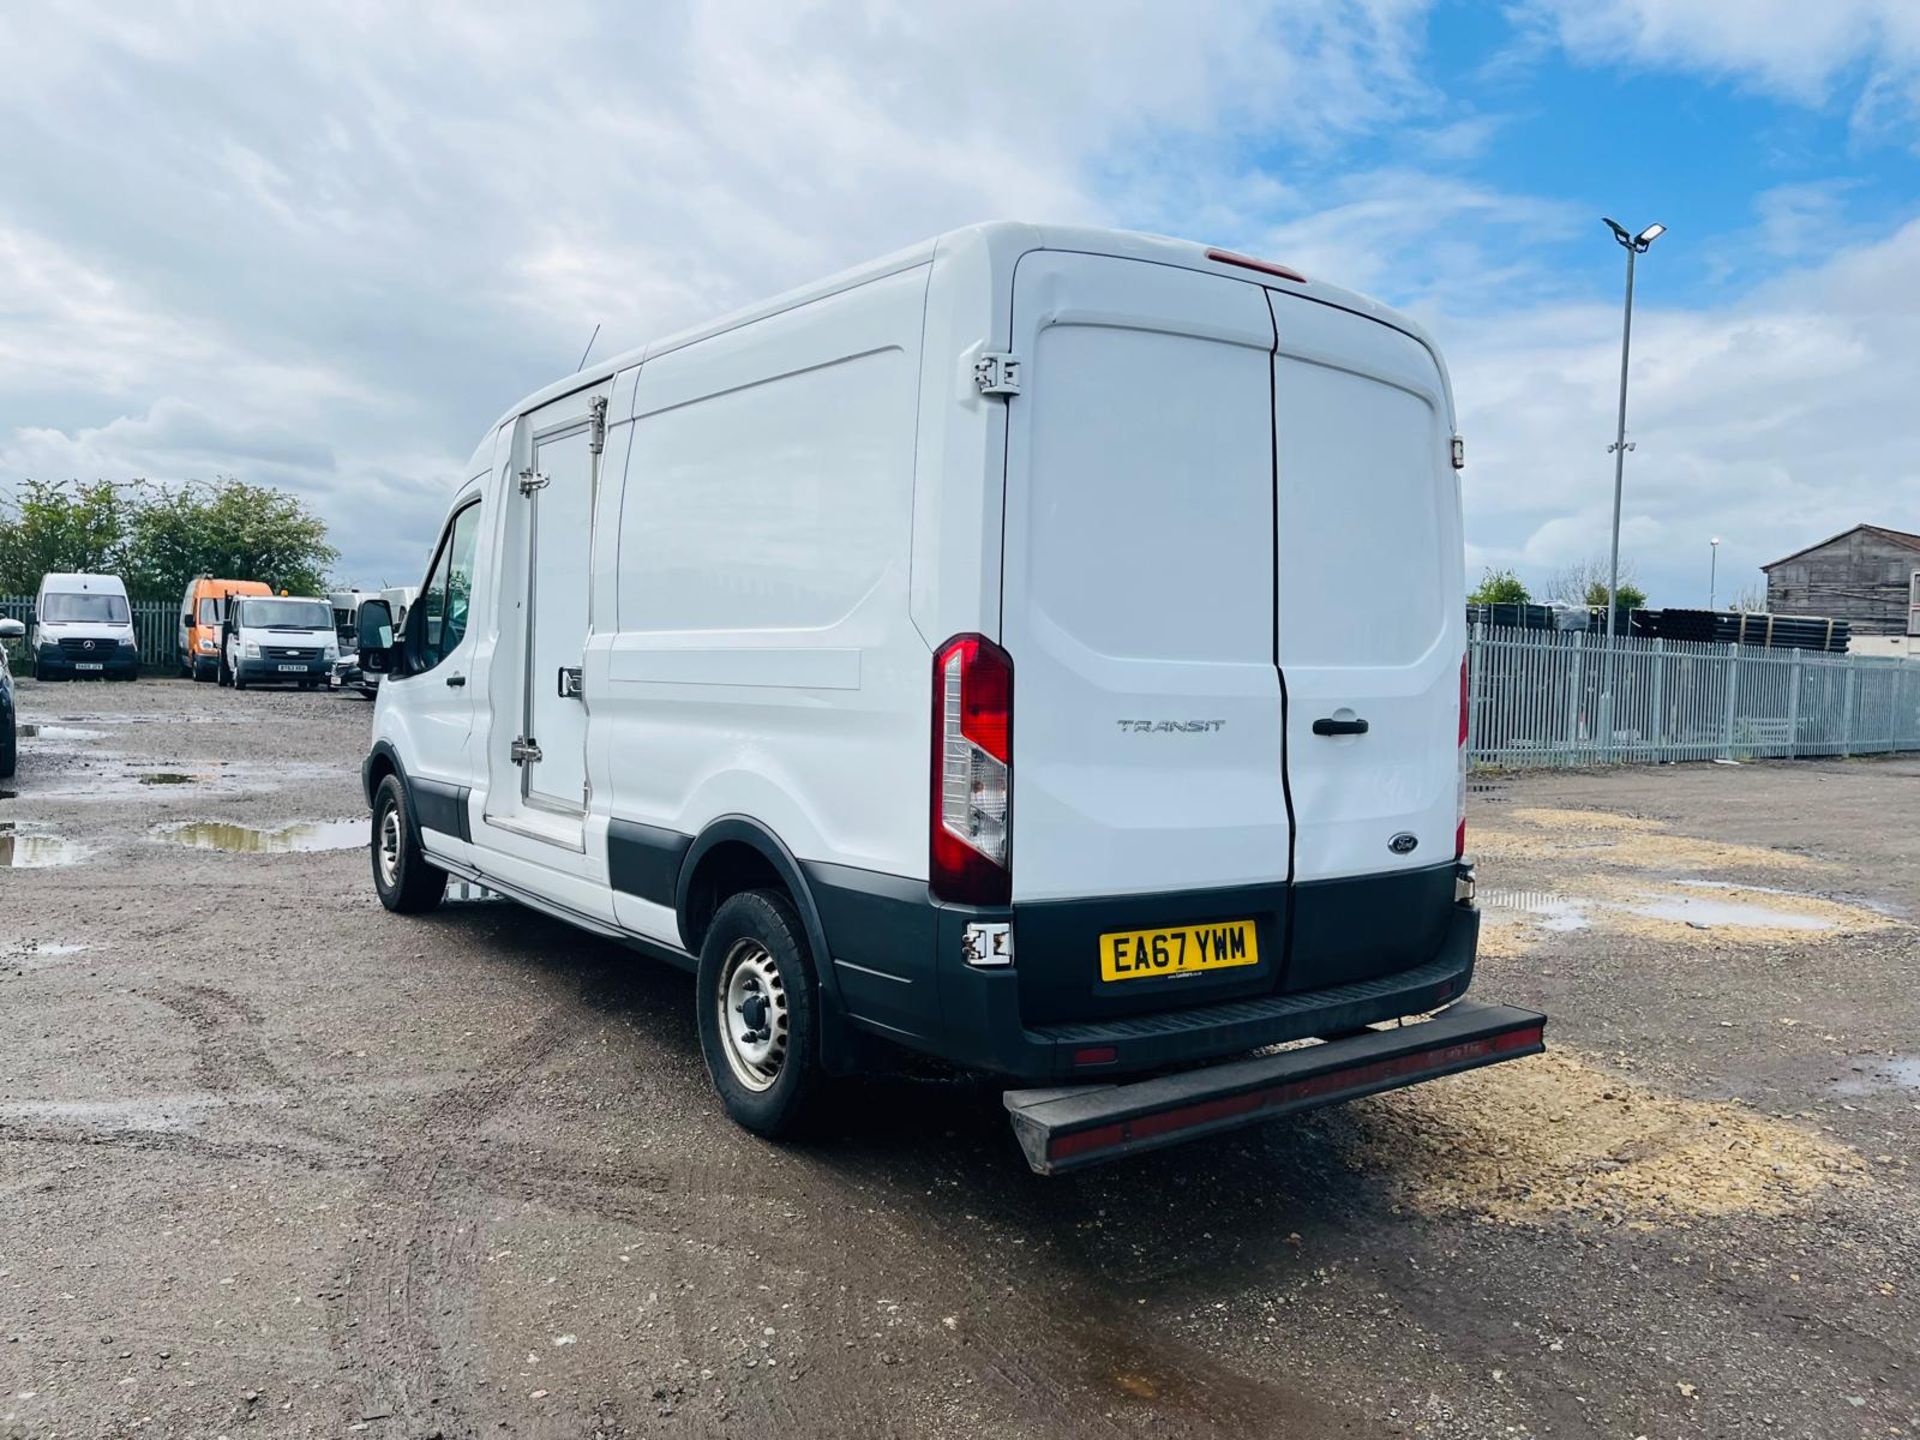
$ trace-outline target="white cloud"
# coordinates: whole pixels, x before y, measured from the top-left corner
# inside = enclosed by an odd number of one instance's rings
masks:
[[[1891,235],[1783,276],[1734,305],[1699,311],[1644,307],[1636,313],[1625,490],[1623,546],[1657,601],[1704,603],[1709,537],[1721,534],[1722,596],[1756,578],[1757,566],[1860,521],[1920,529],[1920,462],[1911,443],[1912,396],[1920,392],[1920,220]],[[1613,438],[1619,362],[1619,312],[1610,306],[1557,305],[1442,322],[1469,440],[1468,503],[1475,564],[1514,565],[1536,582],[1557,565],[1605,554],[1611,517]]]
[[[572,366],[596,323],[601,355],[958,224],[1002,214],[1180,228],[1252,213],[1217,199],[1245,174],[1249,136],[1318,154],[1433,101],[1417,65],[1426,0],[1018,4],[668,4],[647,9],[558,0],[535,7],[391,6],[369,0],[281,8],[209,0],[191,5],[12,7],[0,12],[0,52],[16,58],[0,107],[0,427],[1,483],[29,464],[85,474],[120,463],[172,478],[201,466],[281,479],[317,497],[351,559],[395,542],[367,540],[364,475],[407,474],[410,495],[444,484],[483,425],[515,398]],[[269,470],[260,455],[164,445],[154,432],[186,411],[210,418],[238,445],[256,422],[305,437],[334,462]],[[1262,178],[1246,194],[1264,208],[1281,190]],[[424,554],[432,520],[407,542]]]
[[[1920,103],[1920,7],[1911,0],[1599,0],[1519,0],[1515,13],[1557,39],[1574,57],[1588,63],[1696,70],[1737,79],[1808,105],[1825,104],[1848,71],[1861,66],[1867,74],[1858,117],[1865,124],[1897,119],[1909,126]]]

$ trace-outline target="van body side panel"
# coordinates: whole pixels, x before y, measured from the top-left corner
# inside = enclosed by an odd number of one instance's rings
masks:
[[[866,283],[651,358],[641,368],[619,512],[617,609],[606,644],[604,693],[592,697],[594,725],[607,727],[612,818],[691,838],[725,815],[752,816],[798,859],[925,884],[930,648],[913,627],[908,605],[917,410],[927,265]],[[932,1014],[931,955],[924,951],[873,956],[904,1013]],[[617,893],[614,908],[624,924],[659,924],[643,896]]]

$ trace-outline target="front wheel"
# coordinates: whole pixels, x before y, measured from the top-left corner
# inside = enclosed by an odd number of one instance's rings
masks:
[[[803,929],[787,895],[773,890],[752,890],[731,896],[717,911],[702,945],[696,988],[700,1039],[709,1074],[730,1117],[744,1128],[772,1139],[795,1134],[806,1122],[829,1082],[819,1062],[817,995]]]
[[[430,863],[419,846],[407,814],[403,785],[398,776],[390,774],[383,779],[375,793],[370,841],[373,876],[381,903],[391,912],[408,914],[423,913],[438,907],[445,894],[447,873]]]
[[[7,779],[15,774],[17,766],[17,726],[10,711],[0,723],[0,779]]]

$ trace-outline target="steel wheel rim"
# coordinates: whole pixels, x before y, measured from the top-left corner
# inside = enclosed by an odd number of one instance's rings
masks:
[[[723,963],[716,998],[722,1047],[735,1079],[750,1091],[763,1092],[775,1085],[783,1067],[790,1039],[790,1012],[786,989],[770,951],[757,940],[745,937],[734,944]]]
[[[376,858],[382,882],[389,889],[396,888],[401,844],[401,823],[397,806],[389,805],[381,814],[376,843]]]

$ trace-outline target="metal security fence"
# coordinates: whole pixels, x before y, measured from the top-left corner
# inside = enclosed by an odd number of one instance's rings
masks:
[[[150,669],[172,670],[177,664],[178,633],[180,608],[179,603],[162,600],[136,600],[131,603],[131,614],[143,666]],[[0,617],[19,619],[31,628],[34,608],[34,596],[0,596]],[[17,644],[11,651],[16,662],[22,658]],[[16,663],[16,673],[22,668]]]
[[[1500,767],[1589,765],[1920,751],[1920,663],[1802,651],[1562,632],[1475,626],[1470,633],[1469,751],[1475,763]]]

